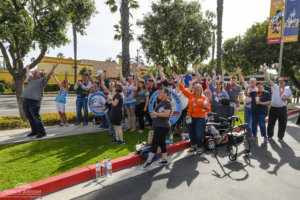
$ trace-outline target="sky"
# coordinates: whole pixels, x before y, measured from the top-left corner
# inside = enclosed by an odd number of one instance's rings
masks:
[[[109,7],[104,4],[105,0],[95,0],[98,13],[91,20],[91,22],[86,31],[87,34],[83,36],[78,35],[78,59],[87,59],[104,61],[108,57],[115,59],[117,55],[121,52],[121,41],[117,41],[113,39],[115,32],[113,26],[119,22],[120,18],[119,13],[110,13]],[[225,40],[242,34],[256,22],[261,22],[267,19],[269,15],[270,5],[270,0],[224,0],[223,23],[223,42]],[[130,43],[130,56],[135,57],[137,53],[137,49],[142,48],[139,42],[136,38],[137,35],[141,34],[143,30],[135,25],[138,19],[142,19],[144,14],[151,11],[151,2],[154,0],[138,0],[140,8],[132,11],[133,17],[130,19],[133,24],[133,29],[135,33],[135,40]],[[59,53],[63,53],[66,58],[73,57],[73,47],[71,26],[70,28],[69,26],[67,34],[70,39],[70,43],[61,47],[49,50],[46,55],[55,57]],[[199,0],[202,6],[202,11],[209,10],[216,13],[217,0]],[[39,52],[37,51],[32,51],[25,59],[26,64],[30,62],[30,58],[38,56]],[[140,52],[143,57],[143,53],[141,50]]]

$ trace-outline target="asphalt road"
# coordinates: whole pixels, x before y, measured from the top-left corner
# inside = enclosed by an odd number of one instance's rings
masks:
[[[15,96],[11,95],[12,96],[0,96],[0,116],[19,116],[19,108],[18,110],[17,100]],[[55,113],[57,112],[55,103],[55,99],[56,95],[45,95],[42,101],[41,109],[40,113]],[[66,112],[76,112],[76,96],[73,94],[69,94],[67,101],[66,108]]]
[[[116,200],[120,199],[125,200],[137,200],[142,199],[146,200],[161,199],[165,200],[200,199],[217,200],[221,199],[238,200],[242,199],[245,200],[275,200],[279,199],[298,200],[300,195],[300,187],[299,183],[300,177],[300,127],[295,122],[298,115],[289,120],[285,138],[286,143],[279,143],[275,136],[275,140],[265,144],[260,136],[257,141],[252,142],[251,157],[244,157],[242,152],[244,148],[240,146],[240,153],[237,162],[230,162],[228,158],[228,154],[225,149],[221,149],[217,158],[212,157],[209,151],[202,156],[198,156],[194,154],[190,155],[185,151],[174,157],[168,167],[157,167],[144,173],[120,181],[84,195],[76,198],[76,200],[112,199]]]

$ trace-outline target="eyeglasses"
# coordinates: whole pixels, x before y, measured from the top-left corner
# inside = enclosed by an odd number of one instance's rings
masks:
[[[217,84],[215,85],[220,86],[222,84]]]

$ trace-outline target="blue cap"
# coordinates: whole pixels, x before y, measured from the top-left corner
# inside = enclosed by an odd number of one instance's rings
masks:
[[[185,83],[188,84],[190,80],[191,82],[192,79],[190,75],[185,75]]]

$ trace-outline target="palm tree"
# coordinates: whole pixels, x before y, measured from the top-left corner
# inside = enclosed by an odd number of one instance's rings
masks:
[[[212,39],[212,56],[210,70],[211,73],[214,68],[214,61],[215,57],[214,59],[215,53],[215,41],[216,43],[215,38],[215,32],[213,32]]]
[[[130,9],[137,9],[139,6],[137,1],[133,0],[121,0],[117,2],[114,0],[107,0],[105,3],[109,6],[112,13],[115,13],[118,9],[120,6],[121,25],[121,29],[122,49],[122,73],[125,77],[129,75],[130,73],[130,57],[129,48],[131,36],[130,31],[130,22],[129,24]],[[114,29],[118,30],[118,28],[116,24]],[[120,39],[120,37],[115,37],[115,39]]]
[[[224,0],[217,0],[217,70],[217,74],[221,74],[221,67],[222,49],[221,50],[222,43],[222,24],[223,10],[223,6]]]

